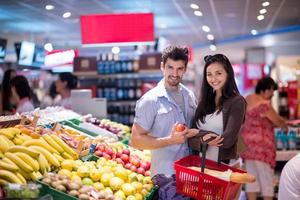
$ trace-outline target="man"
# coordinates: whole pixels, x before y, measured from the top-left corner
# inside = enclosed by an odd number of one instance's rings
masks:
[[[195,135],[189,134],[186,127],[182,132],[176,132],[175,127],[178,123],[190,126],[196,107],[196,100],[194,94],[181,83],[183,76],[186,71],[188,60],[188,50],[185,48],[174,46],[170,46],[165,49],[162,55],[161,69],[163,73],[163,79],[159,82],[157,86],[149,91],[138,100],[136,106],[134,123],[132,127],[132,132],[131,145],[136,148],[145,149],[149,149],[152,151],[151,170],[151,175],[163,174],[169,176],[175,173],[173,167],[173,162],[188,155],[188,149],[186,139]]]
[[[300,161],[300,154],[297,154],[297,155],[287,162],[287,163],[284,167],[281,173],[279,187],[278,199],[281,200],[296,200],[300,199],[300,178],[299,180],[300,174],[300,167],[299,169]]]

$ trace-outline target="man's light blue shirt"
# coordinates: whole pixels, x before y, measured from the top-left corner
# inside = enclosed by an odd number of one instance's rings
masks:
[[[168,94],[164,85],[164,80],[161,80],[156,87],[150,90],[137,101],[135,112],[135,117],[134,122],[140,125],[144,129],[149,132],[154,137],[165,137],[170,135],[173,126],[176,122],[185,124],[190,127],[195,112],[196,106],[196,100],[193,92],[188,89],[181,83],[179,87],[183,95],[185,112],[183,112],[179,106],[175,102]],[[182,144],[171,145],[160,149],[156,149],[151,151],[152,155],[151,164],[151,172],[152,176],[157,174],[161,174],[170,175],[175,173],[173,166],[174,161],[175,161],[187,155],[188,155],[188,148],[186,143]]]

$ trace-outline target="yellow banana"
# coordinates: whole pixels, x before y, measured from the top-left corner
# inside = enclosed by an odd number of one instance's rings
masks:
[[[17,137],[15,137],[11,140],[13,141],[15,145],[20,145],[25,141],[20,138],[16,136]]]
[[[48,162],[56,167],[59,167],[60,165],[60,164],[56,157],[52,155],[49,151],[39,146],[31,146],[31,148],[39,152],[45,156],[45,157],[48,161]]]
[[[72,156],[76,156],[77,158],[78,154],[70,147],[61,139],[60,139],[57,135],[53,134],[51,135],[50,135],[58,144],[59,145],[63,148],[65,152],[66,152]]]
[[[8,184],[9,183],[5,180],[3,179],[0,179],[0,186],[4,186]]]
[[[25,178],[18,172],[15,173],[18,178],[22,181],[22,184],[27,184],[27,182]]]
[[[3,158],[4,156],[2,152],[0,150],[0,158]]]
[[[35,160],[30,156],[29,155],[22,152],[17,152],[13,154],[17,155],[20,158],[26,163],[31,166],[34,171],[38,171],[39,169],[39,165],[37,161]]]
[[[4,137],[6,136],[0,135],[0,151],[2,152],[6,152],[8,150],[9,146],[9,144],[6,139],[8,138]]]
[[[15,183],[22,184],[22,182],[18,177],[18,176],[11,172],[7,170],[0,170],[0,178],[5,180],[11,183]]]
[[[60,153],[64,152],[64,149],[60,146],[59,145],[50,135],[46,134],[45,134],[41,136],[43,137],[42,138],[50,145]]]
[[[45,140],[39,139],[30,139],[32,140],[28,140],[23,143],[22,146],[39,146],[43,148],[44,149],[46,149],[52,153],[58,153],[58,151],[56,150],[48,144]]]
[[[19,128],[13,127],[8,128],[13,132],[16,134],[14,135],[18,135],[22,132],[21,131]]]
[[[61,154],[64,159],[69,159],[74,160],[74,159],[71,155],[66,152],[64,152]]]
[[[0,129],[0,135],[6,136],[8,139],[13,139],[15,135],[15,132],[10,130],[9,128],[3,128],[5,129]]]
[[[2,160],[3,161],[9,164],[14,166],[15,167],[19,168],[15,163],[8,158],[4,156]]]
[[[19,169],[16,165],[10,164],[2,160],[0,160],[0,169],[3,169],[8,170],[13,172],[18,171],[19,171]]]
[[[40,154],[38,160],[40,168],[40,170],[42,173],[43,174],[47,173],[50,169],[50,167],[47,160],[43,154]]]
[[[65,159],[60,155],[55,153],[51,154],[54,155],[60,163],[64,161]]]
[[[14,153],[15,152],[22,152],[29,155],[30,156],[36,159],[40,154],[40,153],[31,149],[29,148],[31,147],[19,146],[12,146],[6,151]]]
[[[21,169],[19,170],[23,170],[27,172],[32,172],[33,170],[33,168],[29,165],[16,155],[12,153],[8,152],[6,152],[5,155],[5,157],[9,158],[12,161]]]
[[[30,176],[33,181],[37,180],[43,177],[41,173],[39,172],[33,172],[29,174],[31,175]]]
[[[25,134],[20,134],[19,136],[25,141],[32,139],[33,139],[33,138]]]
[[[31,178],[30,173],[28,173],[24,171],[20,170],[19,172],[21,176],[22,174],[22,178],[23,177],[27,180],[31,180]]]

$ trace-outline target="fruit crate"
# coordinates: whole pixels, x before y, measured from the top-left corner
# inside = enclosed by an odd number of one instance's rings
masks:
[[[78,198],[71,196],[66,193],[59,191],[46,184],[39,180],[35,181],[43,186],[42,187],[40,191],[40,194],[43,195],[49,194],[51,195],[53,200],[78,200]]]
[[[62,125],[66,125],[77,130],[85,133],[89,135],[90,136],[95,137],[99,135],[95,133],[84,129],[80,127],[79,126],[80,121],[79,123],[74,123],[80,120],[75,119],[77,120],[73,120],[65,121],[61,122]]]

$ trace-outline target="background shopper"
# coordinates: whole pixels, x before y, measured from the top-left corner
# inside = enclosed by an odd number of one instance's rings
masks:
[[[273,96],[274,92],[278,87],[272,78],[267,77],[258,81],[255,89],[255,93],[246,97],[247,105],[246,119],[241,131],[241,135],[248,149],[240,155],[244,159],[246,170],[250,173],[256,176],[256,183],[246,184],[246,191],[249,200],[256,200],[257,194],[260,191],[265,200],[269,200],[273,199],[273,178],[275,163],[276,151],[273,125],[286,129],[287,129],[287,125],[283,119],[277,114],[272,106],[270,101]]]
[[[31,91],[29,84],[27,80],[24,76],[15,76],[10,82],[11,86],[12,94],[15,98],[17,101],[17,107],[16,112],[19,113],[27,112],[35,110],[31,100]]]
[[[60,94],[60,98],[56,99],[54,105],[58,106],[62,106],[68,109],[70,109],[72,108],[71,95],[71,90],[77,88],[77,77],[75,76],[71,73],[61,73],[58,78],[56,82],[56,91]]]
[[[243,122],[246,108],[246,102],[239,92],[235,82],[233,68],[228,58],[224,55],[220,54],[205,57],[205,64],[203,73],[204,77],[201,90],[201,95],[194,119],[193,124],[194,129],[190,129],[189,132],[196,133],[200,132],[198,135],[190,139],[189,142],[190,147],[198,153],[200,150],[201,140],[206,140],[212,137],[217,137],[207,144],[209,144],[207,151],[207,159],[229,163],[231,160],[235,162],[239,155],[240,149],[237,149],[238,145],[240,128]]]
[[[4,74],[2,83],[1,88],[1,111],[0,115],[7,115],[12,114],[15,112],[16,106],[16,101],[13,97],[10,84],[11,79],[15,77],[16,75],[16,71],[13,69],[7,69]]]

